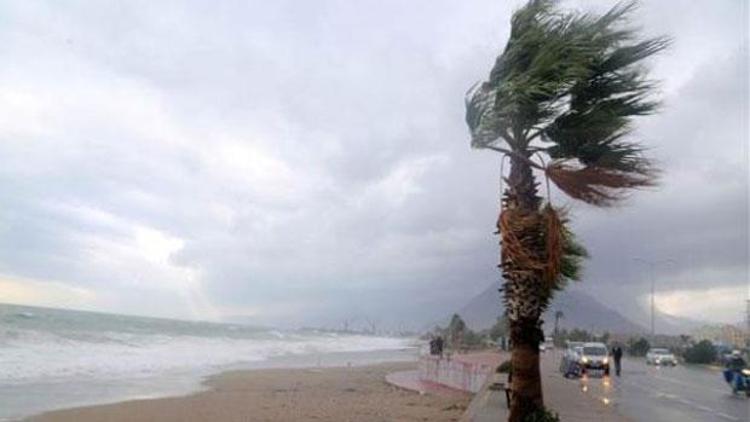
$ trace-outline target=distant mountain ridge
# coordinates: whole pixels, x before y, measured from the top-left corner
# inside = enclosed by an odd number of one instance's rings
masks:
[[[560,320],[559,327],[568,329],[577,328],[600,332],[607,331],[613,333],[631,334],[647,332],[646,328],[632,321],[616,311],[604,305],[588,294],[578,289],[568,289],[556,293],[552,303],[543,316],[544,324],[544,330],[549,333],[553,330],[555,312],[561,310],[565,316]],[[479,330],[491,327],[504,312],[499,283],[494,283],[471,300],[457,312],[471,329]]]
[[[704,321],[678,316],[670,315],[657,310],[655,316],[655,331],[660,334],[676,335],[687,334],[696,329],[711,324],[710,322]]]

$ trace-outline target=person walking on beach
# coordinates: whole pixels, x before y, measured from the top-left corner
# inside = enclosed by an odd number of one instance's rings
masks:
[[[623,353],[621,348],[619,345],[615,345],[612,351],[613,358],[614,360],[616,376],[617,374],[618,378],[621,374],[621,365],[622,353]]]

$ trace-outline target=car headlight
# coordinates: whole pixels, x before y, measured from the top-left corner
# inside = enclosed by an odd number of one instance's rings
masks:
[[[606,364],[604,365],[608,364],[608,360],[609,361],[607,357],[606,356],[603,360],[603,364]]]
[[[750,369],[744,369],[740,372],[746,376],[750,376]]]

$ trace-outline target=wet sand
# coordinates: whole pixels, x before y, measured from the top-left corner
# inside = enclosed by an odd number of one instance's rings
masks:
[[[386,384],[385,375],[394,371],[415,369],[415,362],[380,364],[371,366],[312,369],[272,369],[228,372],[211,378],[205,382],[210,388],[206,391],[183,397],[128,401],[114,404],[77,408],[50,412],[28,419],[31,421],[122,422],[161,421],[416,421],[458,421],[472,397],[468,394],[458,393],[445,396],[421,395]]]

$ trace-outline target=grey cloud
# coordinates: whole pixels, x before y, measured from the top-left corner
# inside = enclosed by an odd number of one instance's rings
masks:
[[[469,149],[463,118],[463,94],[472,83],[485,77],[507,34],[511,5],[500,2],[330,2],[225,2],[218,6],[202,2],[128,2],[115,6],[92,3],[12,3],[4,4],[10,24],[0,30],[5,52],[15,65],[0,72],[0,116],[0,152],[8,164],[0,171],[0,194],[6,207],[0,213],[0,268],[6,274],[59,280],[99,292],[102,301],[91,305],[121,311],[193,316],[185,305],[186,273],[200,280],[192,289],[222,313],[267,312],[266,322],[335,324],[354,315],[391,321],[427,321],[458,307],[497,278],[497,238],[492,233],[497,211],[499,156]],[[646,2],[640,15],[648,31],[670,33],[677,39],[673,51],[656,63],[657,77],[664,79],[667,104],[664,114],[641,121],[640,132],[667,168],[661,191],[636,194],[626,208],[600,212],[574,203],[575,227],[592,253],[583,287],[599,293],[604,301],[619,309],[635,306],[620,301],[624,282],[638,292],[644,286],[643,271],[632,263],[632,255],[690,261],[694,273],[716,271],[733,275],[722,282],[733,286],[747,281],[747,162],[736,157],[746,150],[747,99],[734,87],[747,85],[747,66],[739,50],[744,44],[733,1],[714,6],[686,5],[679,16],[661,2]],[[137,254],[136,230],[146,227],[183,242],[166,263],[151,262]],[[658,275],[664,290],[707,286],[708,280],[681,277],[685,267],[661,269]],[[112,261],[91,261],[91,251],[112,247]],[[146,292],[152,301],[140,305],[137,299]],[[598,8],[593,2],[568,2]]]

